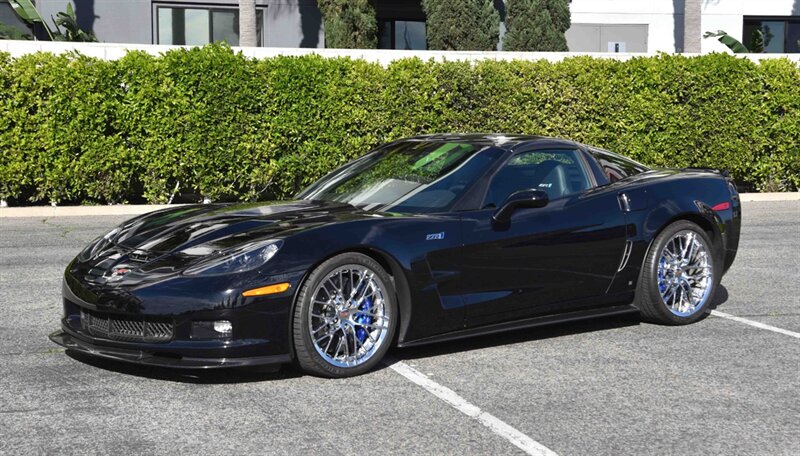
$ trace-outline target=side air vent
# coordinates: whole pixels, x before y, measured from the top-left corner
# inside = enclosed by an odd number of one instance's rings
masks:
[[[632,249],[632,241],[628,240],[630,241],[626,241],[625,246],[620,264],[617,271],[618,272],[622,271],[626,266],[628,262]]]

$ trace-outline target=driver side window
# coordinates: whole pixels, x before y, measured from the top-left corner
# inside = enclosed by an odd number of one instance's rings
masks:
[[[551,200],[579,192],[590,188],[590,182],[577,150],[562,149],[538,150],[523,153],[512,156],[495,175],[490,182],[482,208],[500,207],[509,195],[520,190],[530,189],[541,190],[547,193]]]

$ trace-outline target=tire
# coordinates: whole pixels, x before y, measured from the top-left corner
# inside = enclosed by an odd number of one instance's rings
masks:
[[[713,250],[714,244],[706,232],[695,223],[685,220],[680,220],[669,225],[655,238],[645,259],[638,283],[635,302],[644,320],[667,325],[681,325],[693,323],[703,318],[715,293],[722,275],[722,266],[718,259],[719,255]]]
[[[331,258],[314,269],[302,286],[298,295],[293,316],[293,336],[297,364],[307,373],[324,377],[341,378],[363,374],[376,366],[386,353],[394,337],[398,321],[398,316],[395,290],[391,276],[374,259],[359,253],[344,253]]]

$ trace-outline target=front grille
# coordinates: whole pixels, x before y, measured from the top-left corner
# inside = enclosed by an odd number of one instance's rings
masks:
[[[136,319],[123,316],[93,312],[81,309],[81,325],[82,329],[89,332],[92,336],[114,340],[133,342],[166,342],[172,339],[173,333],[173,323],[164,321],[150,321],[143,319]]]

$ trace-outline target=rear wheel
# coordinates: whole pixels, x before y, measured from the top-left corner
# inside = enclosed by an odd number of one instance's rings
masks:
[[[293,332],[297,361],[301,368],[309,373],[329,377],[344,377],[362,374],[373,368],[384,356],[393,338],[398,318],[396,309],[395,292],[391,278],[379,264],[368,256],[357,253],[345,253],[329,259],[314,270],[301,288],[293,317]]]
[[[717,267],[712,242],[707,233],[694,223],[683,220],[669,225],[656,237],[645,260],[638,285],[636,303],[645,319],[658,323],[676,325],[692,323],[702,318],[707,309],[717,287],[721,270]]]

